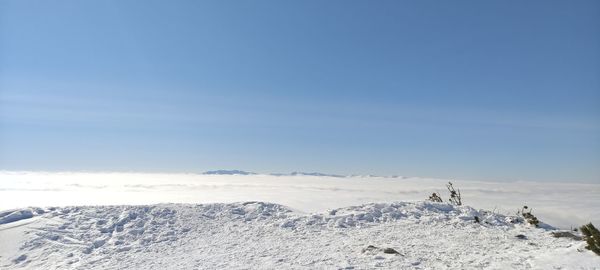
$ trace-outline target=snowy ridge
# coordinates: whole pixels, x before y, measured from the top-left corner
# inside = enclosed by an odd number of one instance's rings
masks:
[[[345,175],[329,174],[325,173],[313,172],[293,172],[288,175],[293,176],[311,176],[330,177],[335,177],[339,178],[348,177]]]
[[[345,228],[350,227],[361,227],[373,225],[373,223],[380,223],[393,222],[399,220],[404,220],[413,221],[422,224],[435,224],[439,223],[448,224],[468,224],[473,223],[476,215],[483,225],[494,226],[513,226],[518,223],[522,223],[522,219],[515,217],[509,217],[482,210],[476,210],[468,206],[455,206],[443,203],[421,202],[416,203],[400,202],[395,203],[374,203],[331,210],[324,214],[315,214],[286,221],[282,227],[294,227],[299,223],[306,225],[310,225]],[[546,229],[551,227],[546,225]]]
[[[351,177],[348,175],[344,175],[332,174],[316,172],[302,172],[296,171],[289,173],[269,173],[263,174],[252,172],[245,171],[241,170],[210,170],[212,171],[207,171],[201,174],[208,175],[259,175],[282,176],[306,176],[329,177],[334,177],[338,178]],[[373,177],[378,177],[376,176],[370,176]]]
[[[20,209],[18,210],[9,210],[0,212],[0,224],[4,224],[18,221],[24,219],[32,218],[34,216],[34,211],[31,209]],[[35,213],[43,213],[44,211],[40,209],[35,209],[36,211]]]
[[[183,204],[170,204],[147,206],[111,206],[26,209],[3,212],[2,217],[25,213],[20,219],[0,225],[0,241],[7,231],[21,232],[24,240],[10,252],[0,253],[0,269],[165,269],[199,269],[290,268],[298,269],[331,268],[361,269],[375,267],[402,269],[434,268],[439,269],[468,268],[493,268],[545,269],[554,267],[572,269],[597,269],[600,259],[582,248],[583,242],[565,238],[552,238],[548,229],[535,228],[522,223],[515,217],[500,215],[468,207],[426,202],[373,203],[306,215],[294,211],[282,205],[260,202],[191,205]],[[380,252],[384,248],[393,248],[399,254],[388,254]],[[479,216],[481,223],[475,223],[474,216]]]
[[[211,171],[207,171],[201,174],[208,175],[255,175],[256,173],[239,170],[215,170]]]
[[[262,174],[240,170],[214,170],[210,171],[207,171],[201,174],[208,175],[259,175],[282,176],[311,176],[326,177],[330,177],[343,178],[349,176],[343,175],[331,174],[315,172],[300,172],[296,171],[289,173],[274,173]]]

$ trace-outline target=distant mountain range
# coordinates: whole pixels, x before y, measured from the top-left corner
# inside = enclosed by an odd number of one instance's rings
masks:
[[[299,172],[295,171],[290,173],[270,173],[267,175],[278,176],[308,176],[331,177],[335,177],[339,178],[348,177],[380,177],[375,175],[345,175],[331,174],[316,172]],[[258,173],[239,170],[213,170],[211,171],[207,171],[201,174],[208,175],[256,175],[260,173]],[[399,176],[390,176],[396,178]]]
[[[243,171],[239,170],[215,170],[211,171],[207,171],[202,174],[206,175],[254,175],[257,173]]]
[[[317,172],[293,172],[288,175],[295,176],[316,176],[335,177],[347,177],[343,175],[329,174],[321,173]]]

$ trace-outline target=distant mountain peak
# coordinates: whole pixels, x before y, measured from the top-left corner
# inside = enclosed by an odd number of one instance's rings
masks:
[[[256,174],[256,173],[239,170],[214,170],[210,171],[207,171],[202,174],[206,175],[252,175]]]

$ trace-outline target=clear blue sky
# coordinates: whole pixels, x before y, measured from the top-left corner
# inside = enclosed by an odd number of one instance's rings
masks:
[[[0,166],[1,170],[199,172],[210,169],[239,169],[262,172],[315,171],[348,174],[390,174],[492,180],[518,180],[600,182],[600,1],[149,1],[106,0],[72,1],[4,0],[0,2]]]

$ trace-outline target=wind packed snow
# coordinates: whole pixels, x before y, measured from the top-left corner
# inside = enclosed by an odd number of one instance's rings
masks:
[[[463,206],[424,202],[373,203],[336,209],[310,214],[303,214],[281,205],[261,202],[245,202],[224,204],[167,204],[147,206],[87,206],[20,210],[12,212],[27,211],[34,216],[0,225],[0,242],[9,243],[16,238],[22,239],[19,243],[1,253],[0,268],[5,269],[282,269],[360,269],[373,268],[396,269],[462,269],[477,268],[500,269],[598,269],[600,258],[583,248],[583,242],[567,238],[555,238],[550,235],[551,230],[538,228],[522,223],[515,216],[506,216]],[[479,216],[481,223],[474,223],[474,216]]]
[[[33,213],[32,211],[28,209],[23,209],[25,210],[7,211],[0,212],[0,224],[3,224],[12,222],[33,217]]]

